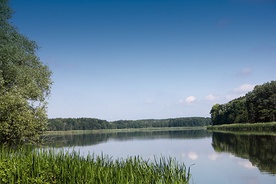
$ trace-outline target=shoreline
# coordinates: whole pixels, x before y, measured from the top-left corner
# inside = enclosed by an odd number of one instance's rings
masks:
[[[47,131],[42,134],[43,135],[58,135],[63,134],[61,135],[76,134],[85,134],[96,133],[94,134],[101,133],[113,133],[132,132],[145,132],[164,131],[172,131],[191,130],[205,130],[207,129],[206,126],[201,126],[203,127],[155,127],[141,128],[137,128],[119,129],[106,129],[88,130],[76,130],[58,131]]]
[[[219,125],[207,126],[207,130],[209,131],[220,132],[224,132],[239,133],[243,132],[244,133],[254,133],[252,132],[259,134],[269,133],[273,133],[276,134],[276,122],[268,122],[264,123],[255,123],[249,124],[251,123],[230,124],[225,124]]]

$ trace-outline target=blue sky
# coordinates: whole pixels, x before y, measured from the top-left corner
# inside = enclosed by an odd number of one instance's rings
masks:
[[[155,119],[197,116],[209,117],[210,108],[216,103],[225,103],[250,91],[256,85],[271,81],[276,79],[276,0],[224,0],[216,1],[198,0],[190,1],[181,0],[80,0],[76,1],[70,0],[11,0],[10,5],[15,12],[11,21],[18,27],[19,31],[38,43],[41,48],[37,53],[42,62],[46,63],[53,72],[53,79],[52,94],[48,101],[48,114],[50,118],[63,117],[91,117],[109,120],[154,118]]]

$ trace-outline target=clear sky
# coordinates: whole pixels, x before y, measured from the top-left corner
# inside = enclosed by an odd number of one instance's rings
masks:
[[[256,85],[271,81],[276,79],[276,0],[129,0],[11,0],[10,5],[15,12],[11,21],[17,26],[20,32],[38,43],[41,48],[37,53],[43,63],[48,65],[53,72],[53,79],[52,94],[48,101],[48,114],[50,118],[63,117],[91,117],[109,120],[154,118],[155,119],[198,116],[209,117],[210,108],[216,103],[225,103],[250,91]]]

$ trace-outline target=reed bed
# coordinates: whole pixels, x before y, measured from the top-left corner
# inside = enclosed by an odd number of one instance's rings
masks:
[[[15,150],[13,149],[2,147],[0,157],[0,183],[22,183],[26,184],[31,183],[47,183],[52,184],[56,183],[79,184],[87,184],[91,183],[96,184],[176,184],[188,184],[189,180],[191,176],[189,167],[188,170],[185,165],[178,163],[175,159],[162,157],[153,161],[146,161],[139,157],[131,157],[124,159],[113,159],[107,156],[101,155],[100,156],[90,155],[86,157],[80,156],[78,152],[55,151],[52,149],[38,149],[32,150],[23,148]]]
[[[207,126],[207,130],[220,131],[244,131],[242,132],[251,131],[268,132],[276,132],[276,122],[266,122],[262,123],[251,123],[253,124],[248,123],[232,124],[226,124],[210,126]]]

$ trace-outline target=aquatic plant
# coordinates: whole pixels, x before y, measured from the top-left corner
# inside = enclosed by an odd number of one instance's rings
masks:
[[[159,184],[171,183],[180,184],[187,184],[191,176],[189,167],[188,170],[185,165],[178,163],[175,159],[163,157],[154,161],[144,160],[140,156],[130,157],[123,159],[112,159],[112,158],[102,154],[97,156],[93,154],[86,157],[81,156],[78,152],[68,152],[63,150],[57,151],[53,149],[44,149],[34,150],[23,148],[15,150],[10,148],[2,147],[0,157],[0,183],[66,183],[68,184],[72,183],[87,184],[91,183],[96,184],[121,184],[146,184],[144,183]]]

